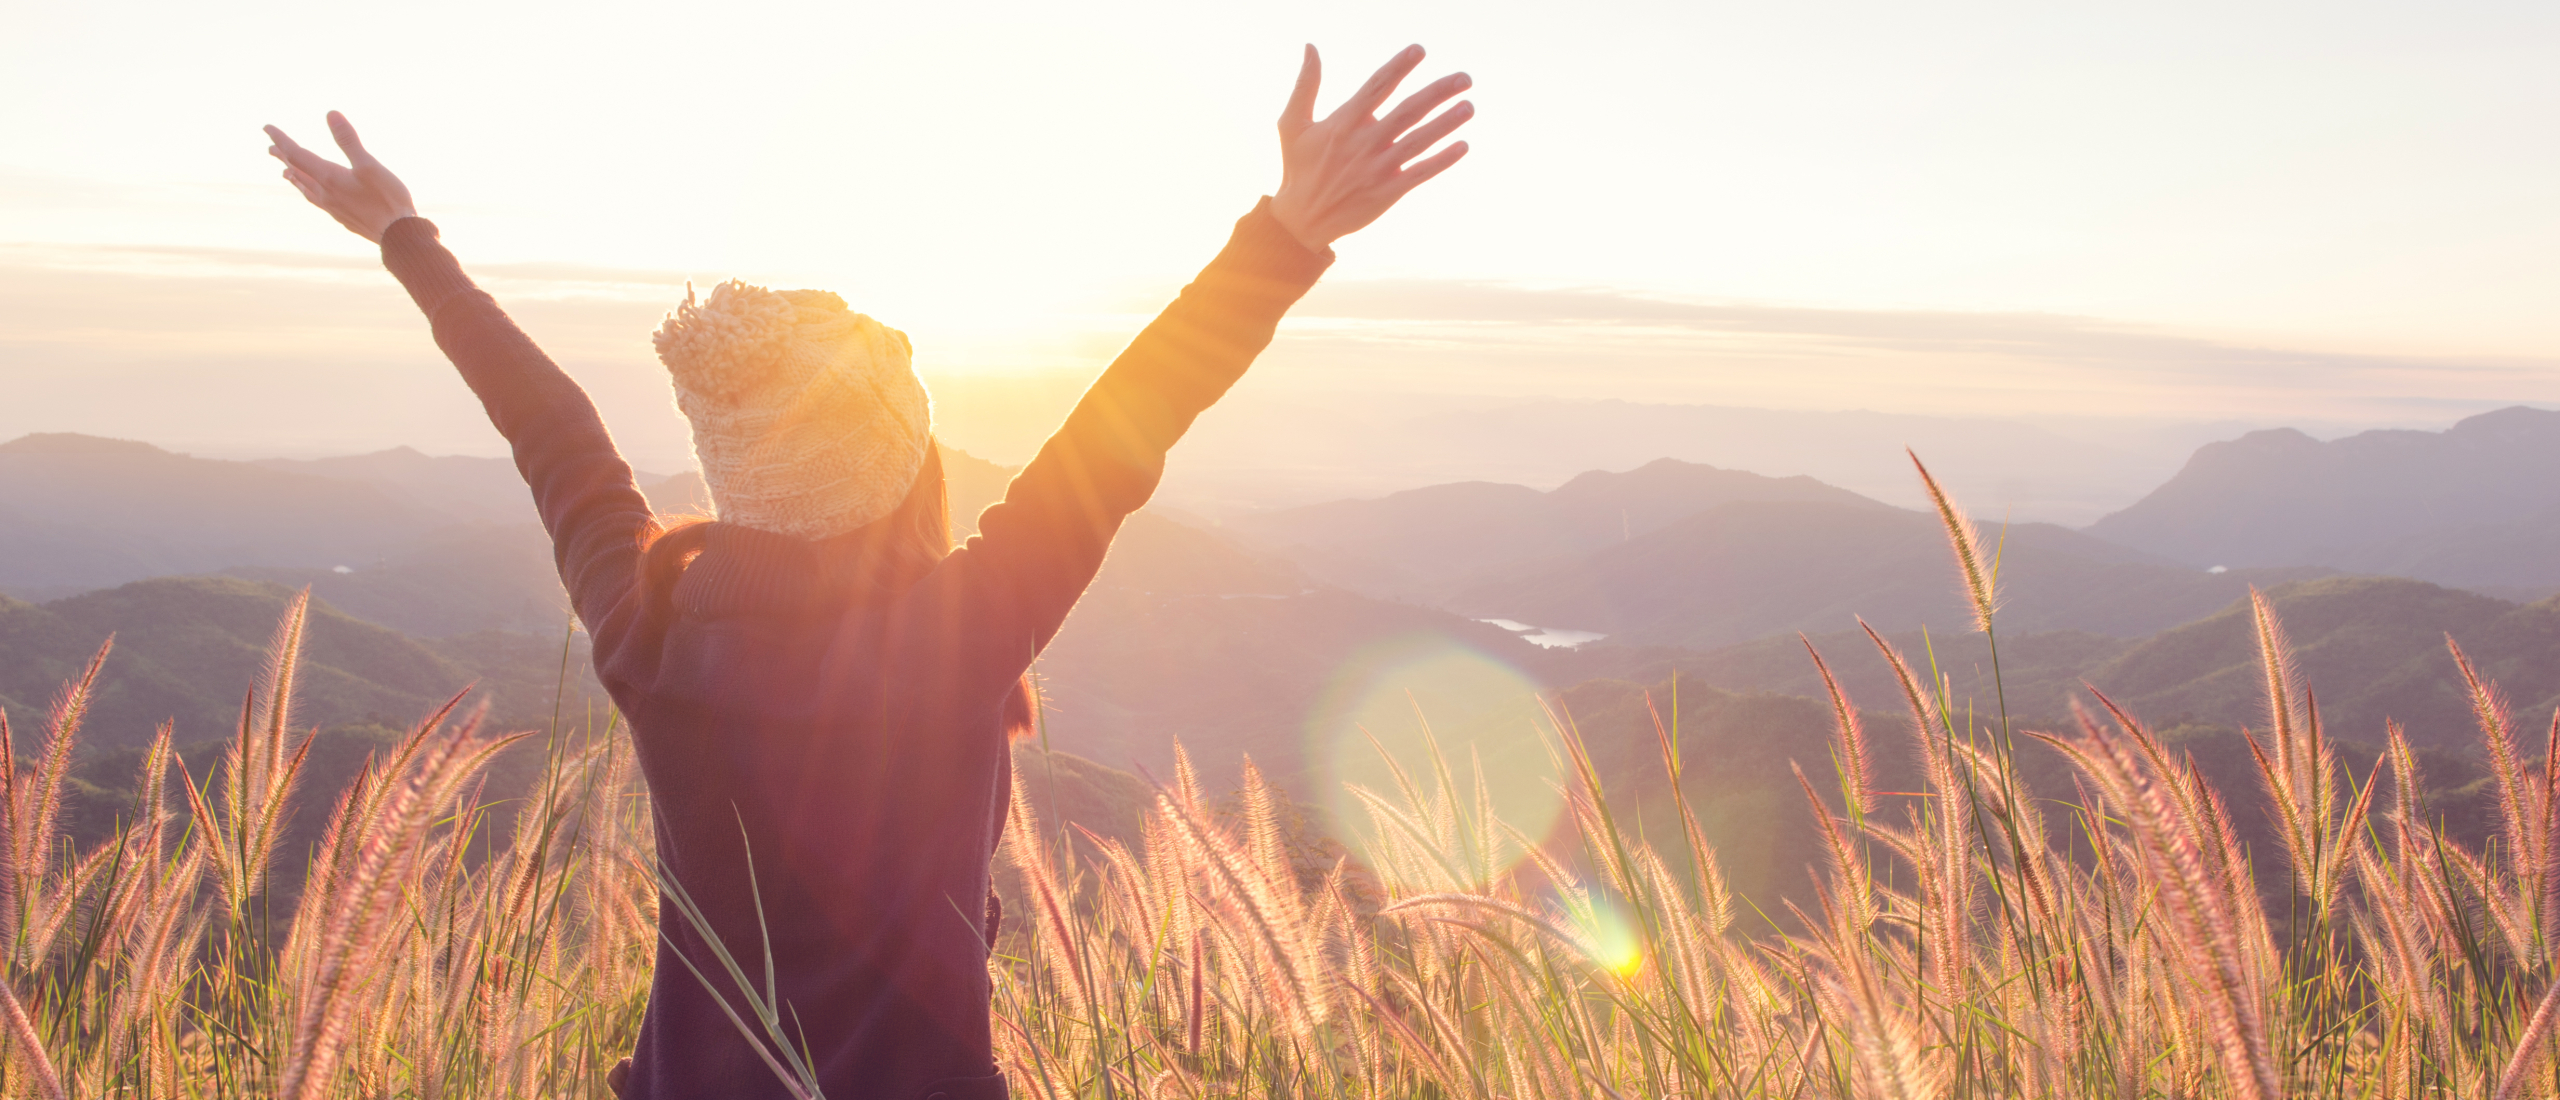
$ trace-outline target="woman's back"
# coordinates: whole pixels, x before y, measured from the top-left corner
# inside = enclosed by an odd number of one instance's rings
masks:
[[[1010,793],[1003,699],[1027,658],[989,641],[1003,636],[962,554],[901,587],[726,584],[742,572],[772,570],[777,577],[825,577],[812,544],[744,529],[717,531],[674,591],[675,613],[654,638],[632,638],[632,659],[602,668],[630,725],[653,796],[661,857],[730,955],[759,983],[769,949],[773,984],[755,996],[793,1007],[810,1066],[831,1095],[911,1096],[929,1081],[993,1075],[987,1023],[988,868]],[[635,1060],[634,1095],[788,1095],[713,998],[748,1013],[692,919],[670,910],[647,1022]],[[673,955],[701,967],[710,987]]]

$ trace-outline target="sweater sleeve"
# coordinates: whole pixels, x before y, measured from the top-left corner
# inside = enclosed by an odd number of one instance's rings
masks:
[[[435,341],[482,402],[494,425],[510,443],[515,463],[530,488],[574,610],[604,649],[600,626],[617,605],[627,606],[636,584],[637,536],[653,514],[586,393],[520,330],[489,295],[475,286],[440,240],[433,223],[413,217],[394,222],[382,240],[384,262],[429,319]]]
[[[1144,504],[1158,485],[1167,452],[1198,415],[1225,393],[1272,338],[1280,318],[1329,266],[1333,254],[1308,251],[1271,215],[1267,198],[1239,222],[1227,246],[1122,353],[1089,389],[1060,428],[1009,486],[1003,500],[980,514],[978,532],[957,553],[971,556],[973,566],[998,577],[1018,624],[1029,631],[1033,651],[1045,646],[1099,568],[1124,517]]]

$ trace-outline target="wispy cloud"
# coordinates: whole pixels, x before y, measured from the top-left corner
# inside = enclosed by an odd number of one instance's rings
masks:
[[[1430,360],[1452,352],[1471,361],[1481,378],[1510,372],[1517,353],[1572,363],[1574,377],[1625,381],[1621,368],[1635,368],[1690,400],[1722,387],[1725,400],[1763,400],[1785,405],[2059,414],[2116,413],[2392,421],[2460,414],[2490,405],[2560,398],[2560,360],[2403,355],[2295,348],[2189,334],[2098,318],[2036,313],[1853,309],[1684,301],[1600,288],[1544,288],[1461,281],[1400,280],[1333,283],[1318,287],[1294,314],[1299,341],[1366,359],[1383,352]]]
[[[0,269],[114,274],[147,279],[273,279],[334,282],[356,279],[375,286],[384,283],[380,261],[363,250],[321,253],[194,246],[90,244],[14,244],[0,244]],[[550,262],[474,263],[473,274],[481,282],[549,298],[585,294],[613,297],[665,298],[669,287],[681,286],[688,276],[678,272]]]
[[[1293,313],[1297,316],[1388,322],[1456,323],[1506,327],[1582,327],[1636,331],[1665,329],[1714,334],[1817,338],[1880,350],[2031,357],[2063,362],[2138,365],[2166,373],[2216,375],[2235,367],[2261,372],[2325,373],[2340,370],[2452,369],[2542,378],[2560,371],[2560,360],[2434,359],[2347,354],[2236,344],[2095,318],[2040,313],[1862,310],[1678,301],[1604,289],[1532,288],[1462,281],[1382,280],[1320,285]]]
[[[2332,427],[2431,426],[2505,403],[2560,403],[2560,362],[2408,357],[2262,346],[2093,318],[2042,314],[1822,308],[1682,300],[1607,289],[1420,279],[1323,283],[1299,306],[1238,400],[1295,389],[1343,409],[1392,394],[1596,400],[2023,418],[2094,416]],[[492,442],[469,400],[455,388],[406,299],[362,249],[323,253],[208,247],[0,244],[0,434],[77,428],[225,448],[414,445],[486,450]],[[685,281],[674,271],[553,263],[474,264],[474,274],[617,415],[617,432],[663,466],[680,465],[687,449],[646,339]],[[1009,409],[996,450],[1033,445],[1088,377],[1146,320],[1142,315],[1093,314],[1051,316],[1004,331],[981,319],[937,330],[930,319],[915,328],[928,370],[950,379],[975,370],[1044,371],[1075,384],[1035,385],[1043,400],[978,400],[952,386],[953,412],[976,405]]]

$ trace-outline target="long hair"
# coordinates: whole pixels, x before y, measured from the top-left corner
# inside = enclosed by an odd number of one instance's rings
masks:
[[[848,551],[874,559],[869,564],[883,576],[911,578],[921,576],[951,551],[948,488],[938,445],[928,440],[923,463],[909,493],[891,513],[841,538],[852,544]],[[703,550],[713,520],[703,516],[657,516],[642,532],[638,578],[650,616],[663,619],[673,614],[672,594],[684,571]],[[1027,673],[1005,700],[1003,720],[1008,738],[1021,739],[1037,733],[1038,690]]]

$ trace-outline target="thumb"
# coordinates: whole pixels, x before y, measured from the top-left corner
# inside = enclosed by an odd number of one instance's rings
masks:
[[[1291,132],[1311,125],[1321,76],[1321,64],[1316,48],[1309,43],[1305,49],[1300,73],[1279,121],[1284,132]]]
[[[365,149],[353,125],[342,113],[333,110],[326,115],[330,131],[337,144],[352,162],[368,162],[373,159]]]

